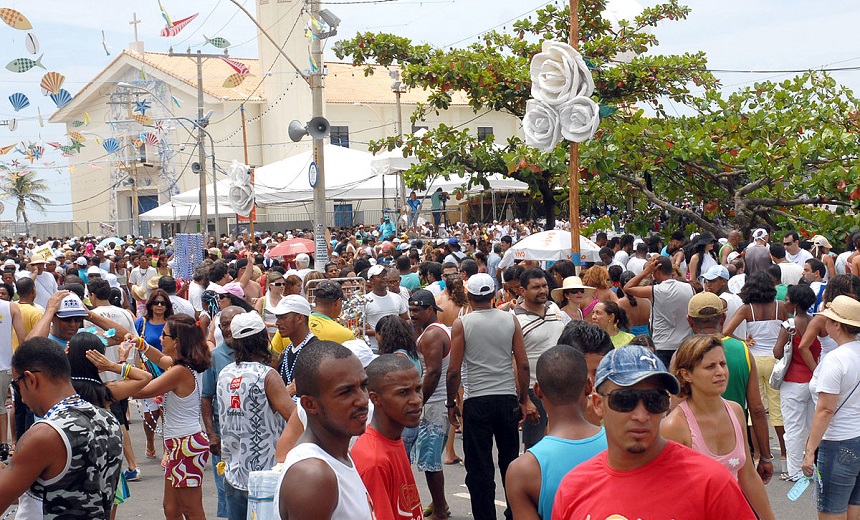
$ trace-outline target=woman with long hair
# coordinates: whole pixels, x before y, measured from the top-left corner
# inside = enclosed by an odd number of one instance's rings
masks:
[[[810,383],[811,390],[818,398],[802,464],[802,472],[808,477],[816,476],[815,481],[820,483],[818,498],[819,518],[857,518],[860,508],[856,503],[855,491],[860,485],[860,465],[857,460],[860,449],[860,393],[860,340],[860,300],[840,294],[819,314],[827,320],[825,327],[829,335],[839,346],[822,360]]]
[[[552,290],[551,295],[561,309],[569,319],[566,321],[574,321],[583,319],[582,307],[585,300],[590,298],[594,291],[594,288],[583,284],[582,280],[577,276],[569,276],[564,278],[561,286]]]
[[[145,305],[145,311],[143,316],[137,319],[134,323],[137,334],[157,351],[162,349],[161,339],[163,330],[169,318],[174,314],[172,303],[167,293],[161,289],[154,289]],[[150,458],[156,458],[154,438],[157,423],[161,417],[161,409],[156,399],[145,399],[143,403],[144,413],[144,429],[146,440],[145,457]]]
[[[809,382],[821,353],[821,345],[817,338],[808,349],[814,363],[808,364],[804,358],[797,353],[798,346],[813,318],[806,312],[815,304],[816,296],[813,290],[807,285],[791,285],[788,289],[785,302],[786,310],[794,317],[793,332],[789,333],[790,324],[781,329],[773,352],[775,358],[782,359],[787,349],[793,352],[780,389],[780,402],[784,422],[787,466],[786,470],[779,475],[781,480],[798,481],[801,475],[801,466],[805,436],[803,430],[810,431],[814,409],[814,404],[809,387]]]
[[[600,265],[594,265],[585,271],[582,275],[582,281],[584,285],[594,287],[594,291],[591,296],[591,300],[584,300],[581,308],[584,321],[590,321],[590,315],[594,307],[602,300],[613,301],[617,301],[618,297],[612,290],[612,284],[607,267]]]
[[[746,320],[749,339],[748,344],[750,352],[754,357],[758,375],[758,384],[762,399],[768,410],[769,421],[774,428],[780,445],[781,459],[785,460],[784,430],[779,392],[770,385],[769,378],[775,364],[774,350],[782,324],[789,316],[784,303],[775,300],[776,290],[773,280],[768,272],[760,271],[746,277],[746,282],[739,295],[744,304],[724,325],[723,334],[730,337],[742,321]],[[737,338],[743,341],[748,338]],[[754,446],[757,440],[753,438]]]
[[[618,293],[619,299],[617,303],[620,308],[626,312],[630,326],[629,332],[635,336],[642,335],[650,335],[650,330],[651,301],[646,298],[637,297],[631,294],[627,294],[623,291],[623,287],[636,276],[632,271],[624,271],[621,276],[619,291]]]
[[[271,272],[266,280],[267,288],[266,294],[256,300],[255,309],[262,317],[267,326],[267,330],[270,335],[274,335],[277,330],[275,323],[277,317],[272,313],[272,309],[278,304],[284,295],[286,283],[284,276],[278,272]]]
[[[81,332],[72,337],[68,344],[68,358],[70,363],[72,385],[81,398],[100,408],[108,408],[133,395],[147,385],[152,379],[152,375],[125,362],[132,348],[130,344],[122,346],[119,351],[120,363],[114,363],[105,356],[105,345],[97,335],[86,332]],[[115,518],[117,506],[122,503],[130,496],[124,473],[120,471],[120,479],[110,518]],[[121,379],[105,383],[100,378],[101,372],[111,372],[118,375]],[[126,424],[123,417],[117,417],[121,425]]]
[[[285,277],[285,286],[283,292],[283,296],[292,295],[301,295],[303,288],[303,282],[301,277],[295,274],[291,274]]]
[[[162,254],[157,257],[156,263],[155,267],[159,277],[164,276],[171,276],[171,270],[168,264],[168,257]]]
[[[797,347],[797,353],[803,358],[804,362],[814,370],[818,363],[822,361],[826,355],[838,346],[833,338],[829,337],[826,328],[826,318],[819,313],[812,317]],[[856,299],[860,296],[860,277],[851,274],[835,275],[827,285],[822,296],[821,308],[824,308],[838,296],[843,295]],[[821,352],[817,362],[809,350],[816,340],[821,344]]]
[[[687,272],[688,278],[691,282],[701,282],[701,275],[714,265],[718,264],[714,249],[716,240],[710,232],[705,231],[699,235],[695,243],[693,251],[689,259]]]
[[[615,302],[606,300],[602,300],[595,305],[591,313],[590,320],[593,324],[599,326],[608,333],[615,348],[628,345],[634,336],[629,331],[629,322],[625,311]]]
[[[162,332],[162,351],[157,350],[142,338],[126,337],[126,341],[132,343],[164,372],[136,394],[135,398],[151,398],[163,394],[165,459],[164,513],[167,520],[205,518],[202,501],[202,482],[205,466],[209,456],[209,442],[201,427],[200,392],[200,374],[211,366],[211,356],[202,332],[193,318],[181,314],[171,316]]]
[[[674,374],[680,384],[679,397],[683,399],[661,424],[661,432],[665,438],[682,444],[719,462],[737,479],[741,489],[758,517],[766,520],[775,519],[762,481],[757,473],[747,445],[745,429],[746,420],[743,409],[737,404],[720,397],[727,387],[729,374],[723,345],[718,335],[695,335],[685,340],[678,349],[674,358]]]
[[[826,266],[826,272],[823,279],[826,282],[836,275],[834,258],[830,254],[832,246],[826,237],[819,235],[815,235],[812,239],[812,245],[810,252],[813,257],[821,261]]]

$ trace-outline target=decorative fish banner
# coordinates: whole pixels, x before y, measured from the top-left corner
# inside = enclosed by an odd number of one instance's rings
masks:
[[[120,147],[120,141],[117,139],[112,137],[103,141],[102,145],[105,150],[109,153],[114,153],[118,151]]]
[[[69,137],[74,141],[81,143],[86,142],[86,137],[84,136],[79,132],[77,132],[73,131],[68,133]]]
[[[223,49],[230,46],[230,42],[224,38],[220,37],[209,38],[203,35],[205,41],[204,45],[208,43],[214,46],[214,47]]]
[[[61,147],[61,144],[58,142],[47,142],[45,143],[55,149],[57,149]]]
[[[6,24],[15,29],[22,30],[28,30],[32,29],[32,26],[28,19],[21,13],[11,8],[0,8],[0,17]]]
[[[49,93],[58,94],[64,82],[65,78],[62,74],[53,71],[45,74],[41,79],[40,86],[44,91],[48,91]]]
[[[172,25],[170,25],[162,30],[160,34],[163,37],[172,37],[177,35],[184,28],[194,20],[200,13],[195,13],[194,15],[187,17],[177,21]]]
[[[154,126],[154,121],[148,116],[143,115],[139,114],[134,114],[130,117],[142,125],[147,126]]]
[[[139,138],[135,140],[133,144],[134,144],[135,148],[139,148],[144,145],[144,141]]]
[[[24,73],[37,66],[46,69],[41,62],[43,55],[35,61],[28,58],[18,58],[13,60],[7,64],[6,69],[15,73]]]
[[[80,127],[84,125],[84,122],[79,120],[76,120],[71,122],[71,125],[76,128]]]
[[[220,58],[225,62],[239,74],[243,76],[246,76],[250,75],[250,71],[248,67],[244,64],[235,60],[230,59],[225,57]]]
[[[238,73],[234,73],[226,78],[222,86],[226,88],[234,88],[242,84],[246,76],[242,75]]]
[[[29,99],[22,93],[18,92],[13,94],[9,96],[10,103],[11,103],[13,108],[16,112],[30,105]]]
[[[135,107],[132,111],[142,114],[140,115],[145,115],[146,110],[151,109],[151,104],[146,100],[144,100],[135,102]]]
[[[64,156],[68,156],[72,155],[76,152],[75,151],[74,147],[67,145],[63,145],[65,146],[60,146],[59,148],[64,155]]]
[[[64,89],[60,89],[57,94],[50,94],[50,97],[54,102],[59,110],[60,109],[67,105],[72,101],[72,97],[70,93]]]
[[[0,155],[4,155],[11,151],[12,150],[17,146],[16,144],[12,144],[4,147],[0,147]]]
[[[32,33],[28,33],[25,39],[25,46],[28,52],[34,55],[38,54],[39,48],[39,43],[37,37]]]

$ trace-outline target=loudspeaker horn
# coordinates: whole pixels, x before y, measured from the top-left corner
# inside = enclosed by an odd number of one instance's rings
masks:
[[[311,119],[308,123],[306,131],[313,139],[322,139],[328,136],[330,132],[330,123],[323,117],[316,117]]]
[[[298,120],[294,120],[289,123],[288,129],[288,134],[290,138],[293,142],[297,142],[301,140],[308,132],[304,126]]]

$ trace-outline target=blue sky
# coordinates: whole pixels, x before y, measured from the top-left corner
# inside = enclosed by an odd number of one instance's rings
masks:
[[[704,50],[713,69],[794,69],[860,66],[860,41],[856,34],[856,20],[860,19],[860,2],[844,0],[824,2],[803,2],[796,0],[689,0],[692,13],[687,21],[663,24],[654,31],[661,43],[660,51],[668,54]],[[74,95],[133,40],[132,12],[140,19],[139,34],[149,51],[167,51],[168,47],[216,50],[212,46],[203,47],[203,35],[224,37],[233,44],[229,52],[236,57],[257,57],[256,28],[229,0],[162,0],[174,21],[199,11],[199,17],[174,38],[162,38],[158,34],[164,24],[156,0],[134,3],[100,0],[44,0],[34,1],[6,0],[0,6],[21,10],[34,25],[32,32],[39,40],[45,66],[66,76],[65,88]],[[466,45],[487,29],[510,27],[513,20],[545,3],[540,1],[484,0],[407,0],[363,5],[339,4],[324,5],[343,20],[338,33],[346,38],[358,31],[386,31],[439,46]],[[65,128],[58,125],[37,125],[35,108],[39,107],[46,122],[55,108],[51,100],[40,93],[39,82],[45,70],[36,68],[20,75],[5,70],[5,64],[16,58],[29,57],[23,42],[28,31],[17,31],[0,22],[0,110],[0,121],[17,117],[19,124],[16,133],[0,125],[0,147],[16,143],[59,141],[65,144]],[[69,185],[73,180],[60,153],[46,146],[46,156],[36,163],[39,175],[51,186],[52,205],[46,214],[28,213],[32,221],[71,219]],[[719,74],[726,89],[733,89],[765,79],[781,80],[792,74],[757,75],[726,73]],[[833,73],[837,80],[860,93],[860,71]],[[27,95],[32,105],[15,114],[7,97],[17,91]],[[610,3],[621,16],[635,9],[636,0],[616,0]],[[26,161],[14,151],[0,157],[0,162]],[[6,201],[2,218],[15,220],[13,205]],[[113,54],[107,57],[102,46],[102,29]],[[253,12],[255,0],[244,0],[245,5]],[[639,0],[639,5],[655,5],[655,0]]]

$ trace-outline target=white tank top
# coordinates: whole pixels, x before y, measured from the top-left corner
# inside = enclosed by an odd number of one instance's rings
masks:
[[[10,302],[4,300],[0,300],[0,371],[6,371],[11,369],[12,347],[12,319]]]
[[[443,401],[447,398],[447,392],[445,382],[450,360],[450,346],[451,332],[449,328],[441,323],[437,322],[429,325],[417,339],[416,343],[419,345],[424,334],[432,327],[438,328],[447,334],[449,342],[449,347],[448,351],[443,357],[441,363],[441,375],[436,389],[431,396],[427,399],[427,403]],[[426,375],[426,364],[424,364],[424,372]]]
[[[171,391],[164,394],[164,438],[180,438],[192,435],[202,431],[200,420],[201,416],[200,403],[201,399],[199,373],[191,370],[195,380],[195,389],[187,397],[181,397]]]
[[[310,458],[316,458],[324,461],[336,475],[338,486],[338,500],[337,505],[331,517],[332,520],[371,520],[375,518],[371,499],[351,458],[349,467],[330,455],[317,445],[313,443],[303,443],[297,445],[288,453],[281,472],[276,489],[280,490],[284,477],[292,465]],[[279,504],[280,492],[275,493],[273,505],[274,512],[279,515],[280,508]]]

